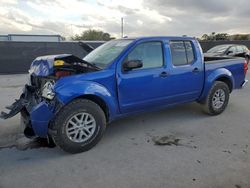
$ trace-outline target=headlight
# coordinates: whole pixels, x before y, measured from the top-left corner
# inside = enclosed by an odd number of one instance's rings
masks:
[[[55,82],[53,81],[47,81],[44,85],[42,89],[42,97],[46,98],[50,100],[52,100],[54,97],[55,96],[54,89]]]

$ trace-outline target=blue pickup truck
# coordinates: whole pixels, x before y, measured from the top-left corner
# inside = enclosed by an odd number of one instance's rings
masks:
[[[105,130],[107,124],[115,119],[143,112],[155,110],[171,106],[195,101],[201,104],[205,112],[211,115],[217,115],[223,112],[227,106],[230,93],[235,89],[242,88],[247,82],[245,78],[248,67],[244,59],[238,58],[222,58],[214,59],[204,58],[199,42],[195,38],[185,37],[144,37],[140,38],[128,38],[109,41],[91,52],[83,59],[67,54],[38,57],[32,62],[29,72],[29,82],[25,85],[21,98],[8,107],[9,113],[2,112],[1,117],[5,119],[9,118],[20,112],[22,123],[25,127],[24,134],[28,137],[40,137],[49,138],[66,152],[77,153],[89,150],[99,142]]]

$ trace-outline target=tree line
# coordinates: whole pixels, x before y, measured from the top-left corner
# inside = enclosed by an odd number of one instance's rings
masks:
[[[85,40],[86,42],[86,40],[91,41],[108,41],[114,39],[114,37],[111,37],[111,35],[109,33],[101,31],[101,30],[90,29],[88,30],[87,30],[81,33],[80,35],[76,34],[76,35],[71,37],[72,40],[77,41]]]
[[[219,41],[224,40],[228,41],[239,40],[250,40],[250,34],[240,34],[230,35],[226,33],[217,33],[213,32],[210,34],[203,34],[201,38],[199,38],[199,40],[204,41]]]
[[[114,39],[116,39],[115,38],[111,36],[112,35],[108,33],[100,30],[90,29],[88,30],[87,30],[78,35],[78,34],[71,37],[72,40],[75,41],[87,40],[90,41],[108,41]],[[201,38],[198,38],[198,40],[203,41],[218,41],[225,40],[229,41],[238,40],[250,40],[250,34],[242,34],[230,35],[227,33],[217,33],[213,32],[209,34],[203,34]]]

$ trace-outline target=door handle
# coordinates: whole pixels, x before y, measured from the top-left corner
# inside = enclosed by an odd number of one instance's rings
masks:
[[[197,67],[195,68],[194,68],[192,72],[195,73],[201,72],[200,71]]]
[[[168,76],[168,73],[164,71],[164,72],[161,73],[160,76],[161,77],[163,78]]]

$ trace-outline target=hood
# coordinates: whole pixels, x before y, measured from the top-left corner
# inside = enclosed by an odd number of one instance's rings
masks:
[[[82,73],[87,72],[100,70],[101,69],[97,67],[75,56],[71,54],[61,54],[57,55],[53,55],[37,57],[32,63],[30,67],[29,73],[36,76],[47,76],[54,75],[56,70],[64,70],[68,71],[73,74]],[[62,64],[64,65],[58,66],[54,66],[54,62],[57,60],[61,60],[66,63]]]

